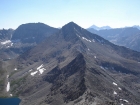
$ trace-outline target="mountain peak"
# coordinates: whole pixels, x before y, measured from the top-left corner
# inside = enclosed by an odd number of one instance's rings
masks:
[[[96,30],[106,30],[107,28],[107,30],[112,28],[109,26],[105,26],[99,27],[95,25],[93,25],[88,28],[92,28]]]
[[[74,22],[70,22],[66,24],[61,28],[66,27],[70,27],[68,28],[73,27],[78,27],[76,26],[81,27],[79,26],[75,23]]]
[[[82,28],[73,22],[70,22],[68,23],[62,27],[61,31],[62,31],[64,39],[68,41],[69,40],[71,40],[76,39],[77,41],[77,36],[75,31],[80,32],[79,28],[80,29]]]
[[[103,39],[98,36],[99,35],[92,34],[78,25],[76,23],[72,22],[71,22],[67,24],[62,27],[61,31],[63,34],[64,39],[68,41],[69,40],[74,40],[75,39],[76,40],[80,38],[83,38],[81,39],[85,38],[87,40],[92,39],[90,40],[95,39],[99,39],[97,40]]]
[[[45,38],[58,31],[58,29],[51,27],[43,23],[25,23],[27,24],[23,24],[18,27],[15,31],[13,35],[12,40],[19,40],[24,43],[32,43],[36,42],[34,43],[39,43],[45,39]]]

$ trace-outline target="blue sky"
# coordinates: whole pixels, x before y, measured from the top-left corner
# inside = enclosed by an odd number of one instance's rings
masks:
[[[0,0],[0,29],[5,28],[11,28],[16,29],[19,25],[32,22],[36,23],[38,22],[42,22],[50,26],[55,27],[60,27],[71,21],[75,22],[76,23],[84,28],[87,28],[94,24],[98,26],[103,26],[108,25],[114,28],[128,26],[136,25],[140,25],[140,0]]]

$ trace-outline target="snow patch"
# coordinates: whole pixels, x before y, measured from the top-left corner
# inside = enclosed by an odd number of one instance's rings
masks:
[[[113,85],[117,86],[118,85],[114,82],[113,81]]]
[[[40,73],[41,75],[44,71],[45,70],[47,69],[43,68],[44,65],[42,65],[44,64],[40,65],[37,69]]]
[[[37,70],[38,70],[43,67],[43,64],[38,67],[37,66]]]
[[[108,68],[106,67],[100,66],[101,69],[108,70]],[[97,57],[96,56],[96,58],[97,58]]]
[[[94,38],[92,41],[95,42]]]
[[[127,102],[128,104],[129,101],[124,99],[123,101]]]
[[[104,67],[102,66],[99,67],[102,69],[104,69]]]
[[[43,64],[41,64],[38,68],[37,66],[37,71],[33,72],[30,71],[32,71],[32,69],[28,71],[30,72],[32,72],[30,74],[33,76],[39,72],[40,74],[39,75],[43,73],[43,72],[47,69],[43,68]]]
[[[113,94],[117,95],[117,92],[114,91]]]
[[[42,69],[39,69],[40,74],[41,74],[45,71],[43,70],[47,70],[44,68],[40,68]]]
[[[81,38],[89,42],[91,42],[91,40],[89,40],[84,37]]]
[[[7,40],[0,43],[3,44],[3,45],[11,42],[10,40]]]
[[[13,46],[13,43],[11,43],[11,46]]]
[[[33,69],[29,70],[29,72],[33,71],[31,70]]]
[[[88,50],[89,51],[90,51],[89,47]]]
[[[10,82],[7,83],[6,91],[8,92],[10,89]]]
[[[7,78],[9,78],[9,75],[7,75]]]
[[[98,57],[94,56],[95,59]]]
[[[120,99],[120,100],[128,103],[129,101],[125,99]]]
[[[118,88],[119,90],[123,90],[119,87]]]
[[[11,93],[10,96],[13,96]]]
[[[77,33],[76,35],[79,37],[80,37]]]
[[[13,69],[16,71],[17,69],[18,68]]]
[[[29,73],[33,76],[39,71],[34,71],[36,72],[34,72]]]

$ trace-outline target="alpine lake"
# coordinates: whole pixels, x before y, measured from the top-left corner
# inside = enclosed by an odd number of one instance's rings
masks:
[[[18,98],[0,98],[0,105],[20,105],[18,104],[22,101]]]

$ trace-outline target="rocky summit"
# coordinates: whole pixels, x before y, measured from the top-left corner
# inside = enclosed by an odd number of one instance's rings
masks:
[[[51,27],[43,23],[26,23],[28,24],[24,24],[20,25],[16,30],[9,29],[9,30],[2,29],[4,30],[0,30],[0,61],[4,61],[6,60],[13,59],[22,54],[30,49],[34,47],[38,44],[43,42],[46,38],[59,30],[59,29]]]
[[[17,96],[22,100],[20,105],[140,105],[140,53],[137,52],[124,47],[122,47],[115,45],[101,37],[95,34],[93,34],[84,29],[73,22],[70,22],[62,27],[61,29],[54,34],[48,37],[41,43],[27,51],[21,55],[17,58],[3,63],[3,66],[6,70],[3,75],[3,79],[5,79],[5,87],[0,91],[7,89],[7,91],[4,91],[2,95],[13,96]]]

